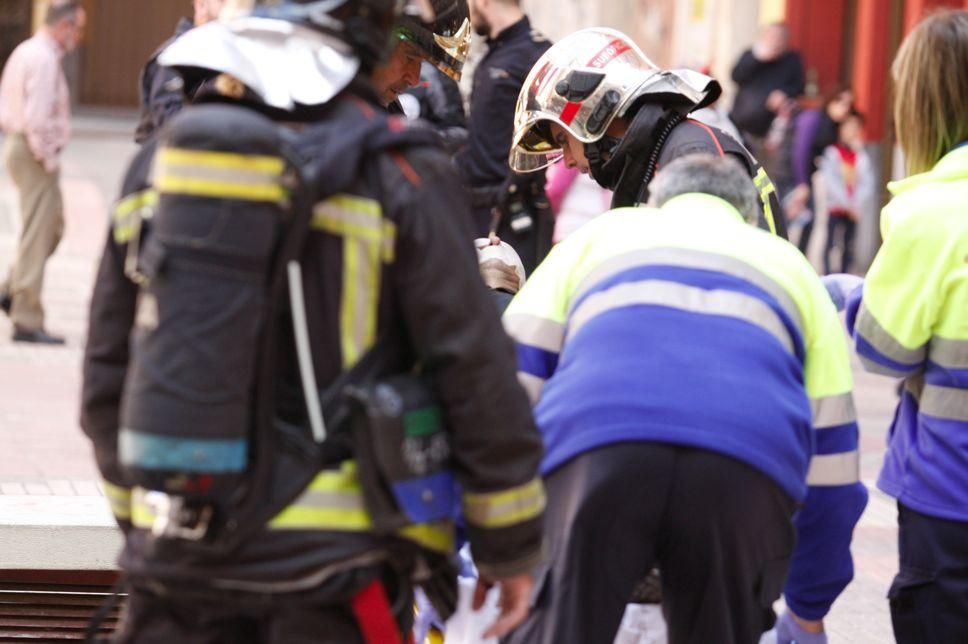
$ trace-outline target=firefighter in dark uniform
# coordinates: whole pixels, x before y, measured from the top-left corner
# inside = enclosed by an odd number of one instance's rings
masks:
[[[657,68],[626,35],[611,29],[595,28],[578,31],[559,42],[534,65],[522,89],[515,117],[515,135],[509,163],[515,172],[538,172],[563,158],[563,148],[567,148],[575,165],[613,193],[612,207],[624,207],[648,203],[649,184],[657,171],[674,159],[691,153],[706,153],[733,158],[747,170],[762,200],[761,226],[785,238],[786,225],[772,182],[751,154],[737,140],[722,131],[687,117],[690,112],[715,102],[722,91],[717,81],[690,70],[663,71]]]
[[[425,23],[412,16],[403,16],[394,29],[394,44],[386,62],[377,67],[372,76],[373,83],[384,105],[392,114],[405,114],[404,110],[399,101],[400,96],[410,89],[418,87],[421,83],[423,62],[430,63],[449,80],[452,91],[456,91],[459,99],[459,90],[455,83],[460,81],[471,43],[471,29],[467,0],[429,0],[435,17],[432,23]],[[459,120],[463,122],[463,110],[461,106]]]
[[[474,237],[487,237],[492,230],[515,249],[529,274],[550,249],[553,222],[544,191],[544,174],[517,176],[509,171],[507,160],[512,141],[515,103],[528,72],[550,45],[547,39],[532,28],[529,19],[522,11],[517,0],[495,0],[484,5],[476,0],[470,0],[471,21],[477,34],[487,37],[488,51],[475,69],[470,105],[468,146],[456,157],[459,167],[472,196]]]
[[[84,367],[81,424],[92,441],[108,499],[126,537],[120,561],[127,583],[127,604],[116,642],[405,642],[412,621],[413,587],[419,583],[444,617],[454,608],[456,581],[452,564],[454,501],[459,500],[482,586],[501,585],[503,613],[491,632],[500,637],[527,615],[532,571],[541,558],[544,491],[536,472],[542,449],[525,394],[515,377],[515,355],[479,276],[473,248],[466,242],[466,198],[436,135],[385,113],[367,76],[386,51],[399,4],[392,0],[235,0],[218,21],[191,31],[164,52],[159,61],[180,71],[193,101],[133,161],[116,204],[92,299]],[[436,402],[398,419],[406,400],[398,381],[415,382],[417,369]],[[388,428],[404,438],[394,443],[372,427]],[[448,467],[424,477],[429,463]]]
[[[141,115],[135,135],[135,141],[141,145],[146,141],[168,120],[182,108],[185,99],[181,77],[171,69],[167,69],[159,65],[157,60],[160,53],[179,37],[191,29],[216,19],[225,0],[194,0],[194,20],[184,17],[179,20],[174,35],[157,49],[142,69],[140,80]]]

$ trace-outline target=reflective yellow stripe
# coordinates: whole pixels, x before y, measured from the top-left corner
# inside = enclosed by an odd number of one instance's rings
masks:
[[[225,152],[194,150],[179,148],[164,148],[159,153],[159,161],[166,164],[185,166],[196,166],[226,170],[238,170],[262,174],[269,178],[277,178],[281,176],[285,168],[285,162],[281,157],[258,155],[249,155]]]
[[[350,368],[373,345],[376,336],[378,299],[380,287],[381,261],[388,263],[394,260],[396,228],[392,222],[383,219],[382,207],[377,200],[345,194],[338,194],[316,205],[312,223],[314,229],[343,237],[343,278],[340,315],[340,337],[343,368]]]
[[[364,509],[352,510],[344,508],[314,508],[299,506],[297,500],[296,505],[288,507],[275,517],[269,524],[271,529],[323,529],[339,531],[365,531],[372,528],[372,523],[369,516]]]
[[[132,514],[131,507],[132,494],[130,489],[115,485],[103,479],[101,483],[105,496],[108,499],[113,515],[119,519],[126,520],[130,519]]]
[[[280,184],[250,184],[214,181],[169,175],[160,175],[155,178],[155,186],[160,192],[180,195],[226,199],[235,199],[253,201],[280,202],[286,198],[286,192]]]
[[[165,193],[215,198],[278,202],[285,199],[286,193],[281,181],[285,166],[284,159],[277,157],[181,149],[175,148],[164,148],[156,155],[153,182],[156,189]]]
[[[757,188],[763,205],[764,215],[771,233],[776,234],[776,227],[770,199],[770,195],[775,192],[775,188],[762,166],[754,178],[754,184]]]
[[[407,526],[399,530],[399,536],[431,550],[444,553],[453,553],[455,549],[455,531],[452,523],[448,521]]]
[[[156,518],[156,514],[147,502],[145,496],[148,492],[142,488],[135,487],[132,493],[131,512],[131,522],[135,527],[150,530]]]
[[[124,244],[131,240],[140,229],[141,221],[151,217],[151,209],[158,204],[158,193],[153,189],[148,189],[128,196],[117,203],[112,212],[112,219],[113,237],[116,244]]]
[[[372,521],[365,508],[361,487],[356,475],[356,464],[351,460],[342,464],[340,469],[321,472],[316,476],[302,495],[270,521],[269,528],[277,530],[323,530],[360,532],[372,530]],[[407,526],[398,531],[400,536],[432,550],[449,553],[453,552],[455,541],[453,522],[444,521],[432,523]]]
[[[521,486],[495,493],[478,493],[464,492],[463,497],[464,514],[468,521],[478,526],[488,528],[497,528],[506,527],[533,519],[540,515],[545,506],[545,494],[543,485],[540,479],[536,478]]]

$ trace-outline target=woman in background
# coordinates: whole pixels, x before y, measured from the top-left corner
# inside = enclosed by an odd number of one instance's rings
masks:
[[[900,569],[888,593],[897,642],[968,642],[968,72],[968,10],[937,12],[920,23],[904,41],[892,68],[896,84],[894,112],[898,139],[911,177],[889,184],[894,199],[883,209],[881,225],[884,242],[873,263],[863,288],[855,289],[848,299],[848,323],[862,362],[871,371],[907,379],[889,435],[888,449],[878,483],[880,489],[898,500]]]

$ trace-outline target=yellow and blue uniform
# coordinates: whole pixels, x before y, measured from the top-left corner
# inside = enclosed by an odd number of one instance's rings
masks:
[[[968,522],[968,219],[964,210],[968,199],[968,146],[963,145],[944,156],[932,170],[888,185],[895,198],[883,211],[881,225],[884,242],[871,267],[863,288],[853,293],[848,304],[848,324],[856,343],[856,350],[865,367],[874,372],[907,378],[889,436],[889,447],[877,486],[907,506],[932,517]]]
[[[786,591],[788,605],[803,618],[820,619],[852,577],[850,535],[866,503],[867,491],[859,481],[858,435],[847,346],[837,314],[815,272],[793,246],[767,232],[747,225],[732,206],[711,195],[692,194],[675,197],[659,209],[616,209],[596,219],[552,251],[505,313],[505,326],[518,345],[519,377],[531,395],[546,451],[541,470],[546,475],[585,452],[620,442],[643,441],[693,447],[725,455],[763,472],[802,507],[797,516],[798,542]]]

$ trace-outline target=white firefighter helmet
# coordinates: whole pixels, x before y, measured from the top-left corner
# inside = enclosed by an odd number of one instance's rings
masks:
[[[435,15],[428,0],[226,0],[218,20],[191,30],[172,43],[158,58],[161,65],[177,68],[182,74],[205,70],[225,74],[255,93],[269,106],[290,111],[297,105],[322,105],[339,93],[362,71],[370,70],[388,55],[393,43],[391,35],[398,19],[409,18],[431,22]]]
[[[585,145],[601,140],[614,118],[623,116],[645,96],[654,101],[685,105],[688,111],[713,102],[721,91],[717,82],[707,76],[688,70],[663,71],[658,68],[628,36],[616,30],[604,28],[589,28],[573,33],[555,44],[538,60],[525,81],[516,106],[514,136],[509,161],[512,170],[521,173],[540,170],[562,159],[561,147],[550,137],[549,122],[557,123]]]

